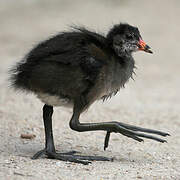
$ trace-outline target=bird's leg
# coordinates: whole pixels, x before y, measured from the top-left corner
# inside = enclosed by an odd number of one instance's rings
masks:
[[[32,159],[36,159],[41,156],[49,152],[55,152],[54,140],[53,139],[52,122],[53,107],[45,104],[43,107],[43,117],[45,132],[45,149],[38,152],[32,157]]]
[[[45,131],[45,140],[46,138],[45,145],[45,149],[42,150],[36,153],[32,158],[32,159],[36,159],[42,156],[42,155],[46,155],[48,158],[62,160],[62,161],[66,161],[78,163],[85,164],[85,165],[91,163],[89,162],[94,160],[99,161],[109,161],[110,159],[99,156],[95,157],[93,156],[87,156],[73,155],[77,152],[76,151],[72,151],[65,153],[57,153],[55,149],[53,137],[52,125],[52,121],[53,107],[48,105],[44,105],[43,110],[43,116]]]
[[[104,149],[106,149],[107,148],[111,132],[120,133],[123,135],[133,139],[140,142],[144,140],[143,139],[139,137],[141,137],[155,140],[163,143],[167,141],[154,136],[142,133],[137,132],[137,131],[150,133],[157,134],[163,136],[168,136],[169,134],[164,132],[148,129],[138,127],[126,124],[119,122],[111,122],[93,123],[80,123],[79,120],[80,114],[85,106],[82,100],[82,98],[79,98],[79,99],[75,101],[74,106],[73,115],[70,122],[70,127],[74,130],[81,132],[86,131],[93,131],[102,130],[107,131],[107,132],[104,145]]]
[[[33,156],[33,159],[36,159],[46,153],[50,152],[52,152],[50,153],[55,152],[54,140],[53,139],[52,122],[53,107],[45,104],[43,108],[43,116],[45,132],[45,149],[38,152]],[[66,154],[71,154],[69,155],[76,153],[76,151],[71,151],[67,153],[63,153]],[[50,158],[50,155],[49,156]]]

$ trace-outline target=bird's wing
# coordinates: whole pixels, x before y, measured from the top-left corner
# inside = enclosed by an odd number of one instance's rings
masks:
[[[81,47],[81,49],[77,48],[76,50],[76,48],[72,50],[66,51],[66,52],[51,56],[44,58],[43,61],[53,62],[55,63],[62,64],[73,67],[72,66],[76,67],[77,66],[81,67],[82,70],[85,75],[86,79],[87,80],[93,82],[96,78],[101,68],[106,64],[107,64],[108,58],[108,57],[104,51],[100,48],[93,44],[94,43],[84,46],[86,47]]]
[[[80,66],[82,69],[84,73],[88,75],[88,78],[93,80],[96,76],[99,70],[106,62],[108,58],[104,50],[106,47],[105,48],[106,42],[106,38],[103,36],[94,32],[92,32],[84,28],[76,28],[76,30],[71,32],[64,32],[51,38],[50,39],[43,42],[38,45],[27,55],[26,59],[26,63],[34,65],[45,62],[45,61],[57,63],[72,66]]]

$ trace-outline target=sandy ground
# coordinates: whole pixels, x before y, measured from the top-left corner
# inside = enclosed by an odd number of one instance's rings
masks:
[[[180,57],[179,59],[180,25],[179,16],[180,0],[132,1],[119,0],[109,1],[102,0],[96,1],[77,1],[73,3],[69,0],[65,1],[31,0],[32,1],[22,0],[2,0],[0,3],[0,140],[1,144],[0,149],[0,180],[43,179],[75,180],[138,179],[180,179],[180,82],[179,77]],[[55,108],[54,119],[53,124],[56,147],[59,151],[63,152],[71,150],[76,150],[86,155],[101,155],[115,158],[114,162],[94,162],[87,166],[54,160],[45,159],[31,160],[32,155],[44,147],[44,131],[42,121],[42,104],[34,95],[19,94],[8,88],[7,77],[8,79],[7,71],[14,63],[18,61],[38,42],[45,39],[49,36],[67,28],[72,23],[85,25],[92,28],[106,33],[109,27],[121,21],[130,23],[138,26],[144,39],[154,49],[154,54],[152,55],[141,52],[135,54],[136,63],[138,67],[137,71],[136,82],[130,81],[122,91],[115,97],[104,103],[100,102],[96,103],[82,116],[81,121],[86,122],[95,122],[116,120],[131,124],[166,131],[172,135],[167,138],[168,143],[162,144],[146,139],[144,143],[138,143],[119,134],[112,134],[109,148],[104,153],[103,146],[105,132],[91,132],[81,133],[75,132],[70,129],[68,124],[71,116],[71,110],[62,108]],[[25,140],[20,138],[21,133],[31,133],[36,135],[36,138],[32,140]]]

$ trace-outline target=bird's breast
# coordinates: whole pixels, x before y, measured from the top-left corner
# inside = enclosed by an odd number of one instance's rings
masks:
[[[125,83],[130,79],[128,78],[132,77],[132,75],[134,67],[134,62],[127,62],[124,64],[120,64],[120,63],[116,61],[112,61],[112,63],[111,63],[103,69],[100,75],[100,80],[102,84],[103,89],[102,87],[101,97],[107,96],[111,96],[112,94],[116,94],[118,90],[122,87],[124,87]]]

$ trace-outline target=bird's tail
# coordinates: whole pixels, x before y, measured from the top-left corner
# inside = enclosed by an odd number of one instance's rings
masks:
[[[16,90],[20,90],[25,91],[30,90],[30,82],[29,84],[33,63],[34,62],[26,62],[26,60],[22,60],[22,61],[18,63],[9,70],[10,78],[9,77],[10,86],[16,89]]]

